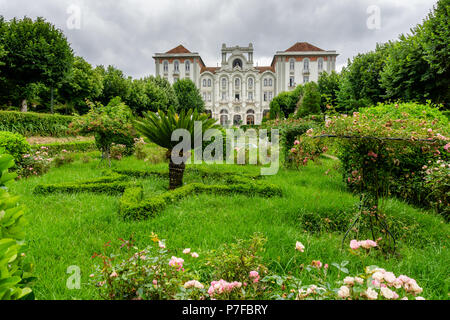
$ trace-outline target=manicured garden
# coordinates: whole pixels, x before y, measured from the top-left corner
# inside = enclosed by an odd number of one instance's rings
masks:
[[[234,243],[239,239],[250,239],[256,232],[267,238],[261,262],[273,273],[280,275],[293,275],[304,281],[303,285],[314,284],[309,273],[303,269],[315,260],[329,265],[328,281],[337,279],[339,271],[332,263],[350,262],[346,265],[350,274],[364,273],[364,267],[374,265],[393,272],[397,275],[404,274],[415,279],[423,289],[422,296],[428,299],[447,299],[449,252],[449,227],[438,214],[418,209],[394,199],[384,200],[382,206],[399,241],[399,245],[396,256],[386,256],[376,250],[363,257],[355,254],[349,247],[350,238],[341,249],[342,237],[357,209],[359,197],[347,191],[340,174],[335,169],[340,162],[322,157],[320,163],[307,166],[302,171],[283,169],[275,176],[267,177],[263,180],[281,187],[283,197],[264,198],[256,196],[198,194],[175,202],[153,218],[144,221],[122,220],[119,215],[119,197],[114,195],[87,193],[68,194],[34,195],[33,190],[39,184],[60,183],[97,178],[103,175],[97,159],[87,163],[79,161],[51,169],[46,175],[7,184],[12,194],[21,194],[21,202],[27,205],[26,246],[24,250],[35,266],[33,273],[37,279],[33,284],[32,288],[37,299],[100,299],[99,290],[89,276],[95,272],[95,265],[101,263],[100,259],[91,257],[96,253],[102,253],[106,242],[110,245],[106,249],[108,253],[120,253],[121,239],[127,240],[134,239],[136,247],[143,248],[152,244],[152,232],[164,240],[170,256],[184,257],[187,269],[196,273],[199,280],[207,285],[203,260],[226,244]],[[151,165],[132,156],[112,163],[112,169],[167,170],[167,163]],[[147,196],[167,192],[167,178],[148,177],[140,180]],[[81,271],[81,289],[69,290],[66,283],[71,274],[66,274],[69,266],[78,266]],[[223,166],[215,165],[214,170],[259,174],[259,168],[252,166]],[[187,171],[184,183],[201,182],[209,184],[217,183],[217,179],[205,178]],[[199,254],[199,259],[187,258],[182,252],[186,247]],[[296,250],[296,241],[301,241],[305,248],[303,253]]]

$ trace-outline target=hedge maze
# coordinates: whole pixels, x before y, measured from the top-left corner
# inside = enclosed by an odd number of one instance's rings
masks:
[[[103,193],[114,195],[121,195],[119,202],[119,214],[123,219],[132,220],[144,220],[155,216],[172,203],[179,201],[191,195],[202,193],[216,195],[224,195],[241,194],[249,196],[272,197],[282,197],[282,189],[278,186],[261,181],[261,176],[241,173],[220,171],[197,167],[186,168],[186,173],[197,175],[203,178],[221,179],[223,183],[217,184],[192,183],[171,191],[149,197],[145,197],[143,185],[137,179],[143,179],[151,177],[168,178],[168,171],[148,170],[114,170],[107,172],[100,178],[69,183],[37,185],[34,190],[34,194],[42,195],[56,193],[78,193],[82,192]]]

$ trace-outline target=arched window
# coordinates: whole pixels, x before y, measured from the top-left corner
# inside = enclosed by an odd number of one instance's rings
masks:
[[[175,72],[179,72],[179,61],[175,61],[174,64],[174,70]]]
[[[239,78],[235,78],[235,88],[239,88],[240,86],[240,79]]]
[[[222,88],[225,89],[226,89],[227,85],[227,79],[226,78],[222,78]]]
[[[222,109],[220,112],[220,114],[228,114],[228,111],[226,109]]]
[[[249,78],[248,81],[248,85],[249,89],[252,89],[253,88],[253,84],[254,84],[253,78]]]
[[[169,64],[168,61],[164,61],[163,64],[163,69],[165,73],[167,73],[169,68]]]
[[[208,79],[208,87],[211,87],[212,86],[212,82],[211,79]]]
[[[270,77],[269,81],[269,85],[270,87],[273,86],[273,81]]]
[[[305,72],[309,71],[309,59],[305,59],[304,62],[304,70]]]
[[[188,59],[185,63],[185,68],[186,72],[190,72],[190,62]]]
[[[319,58],[318,61],[318,71],[321,72],[323,71],[323,65],[324,61],[323,58]]]
[[[235,59],[233,62],[233,68],[237,67],[242,68],[242,60],[238,59]]]
[[[205,79],[203,79],[203,87],[206,87],[207,85],[207,80]]]
[[[266,79],[264,79],[264,86],[268,86],[268,80]]]
[[[295,59],[290,59],[290,71],[294,71],[295,69]]]

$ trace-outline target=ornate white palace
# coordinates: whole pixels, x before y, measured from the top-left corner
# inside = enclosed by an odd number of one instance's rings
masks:
[[[293,90],[299,84],[311,81],[317,82],[320,72],[330,72],[335,70],[336,58],[338,54],[334,51],[326,51],[307,43],[297,43],[285,51],[277,51],[270,66],[255,66],[253,59],[254,50],[252,43],[247,47],[228,47],[223,43],[222,48],[222,61],[220,67],[207,67],[198,53],[191,52],[181,45],[165,53],[156,53],[154,57],[156,65],[156,75],[164,77],[172,84],[180,79],[189,78],[197,85],[205,102],[206,110],[223,125],[260,124],[263,118],[269,111],[269,105],[272,99],[281,92]]]

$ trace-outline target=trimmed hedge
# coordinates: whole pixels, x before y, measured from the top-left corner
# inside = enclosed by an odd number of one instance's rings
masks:
[[[55,193],[78,193],[85,192],[100,193],[104,193],[114,195],[119,195],[125,192],[126,188],[133,187],[136,185],[134,182],[113,182],[111,183],[104,183],[82,184],[75,183],[69,184],[58,184],[40,185],[36,186],[34,190],[34,194],[41,195]]]
[[[126,182],[130,177],[139,178],[144,178],[155,175],[161,177],[167,177],[169,172],[159,171],[127,170],[116,170],[104,172],[105,176],[96,179],[86,180],[76,183],[69,183],[37,185],[32,193],[41,195],[61,192],[68,193],[87,192],[117,194],[123,194],[119,202],[119,214],[122,218],[127,219],[141,220],[154,216],[172,203],[194,194],[205,193],[219,195],[238,194],[242,194],[250,196],[260,196],[268,198],[278,196],[282,196],[282,189],[278,186],[261,182],[257,182],[253,180],[261,177],[229,172],[219,172],[201,168],[190,168],[190,172],[224,178],[227,185],[208,185],[199,183],[195,183],[187,185],[175,190],[166,192],[148,199],[144,199],[143,186],[134,182]]]
[[[168,205],[174,202],[195,194],[203,193],[219,195],[242,194],[252,196],[260,196],[267,197],[282,196],[282,191],[280,187],[270,184],[249,182],[245,184],[225,185],[208,185],[197,183],[190,184],[169,192],[153,197],[149,199],[143,200],[143,192],[142,188],[138,188],[127,189],[120,200],[119,209],[120,216],[125,219],[141,220],[153,217]]]
[[[231,171],[219,171],[202,167],[189,167],[185,169],[185,173],[190,174],[197,174],[203,178],[208,176],[213,178],[220,179],[224,179],[230,182],[243,181],[245,182],[245,179],[256,180],[261,178],[261,175],[255,175],[244,173],[239,173]],[[120,174],[137,178],[145,178],[153,176],[164,178],[168,178],[170,173],[166,170],[150,170],[114,169],[113,172]],[[229,180],[232,179],[233,181]]]
[[[111,174],[98,178],[89,180],[85,180],[80,182],[71,183],[49,184],[42,184],[38,185],[34,188],[33,193],[40,195],[55,193],[70,193],[87,192],[100,193],[117,194],[121,194],[129,187],[135,186],[135,183],[131,182],[125,182],[129,177],[113,173],[112,173]]]
[[[69,131],[69,124],[73,121],[73,116],[66,116],[55,114],[48,114],[28,112],[4,111],[0,111],[0,131],[7,131],[21,134],[25,136],[50,136],[54,137],[67,136],[73,135]]]
[[[74,141],[76,142],[58,143],[44,144],[32,145],[32,149],[37,151],[43,147],[48,148],[47,153],[51,156],[59,154],[64,150],[71,152],[83,152],[81,153],[94,151],[98,151],[95,141]]]

